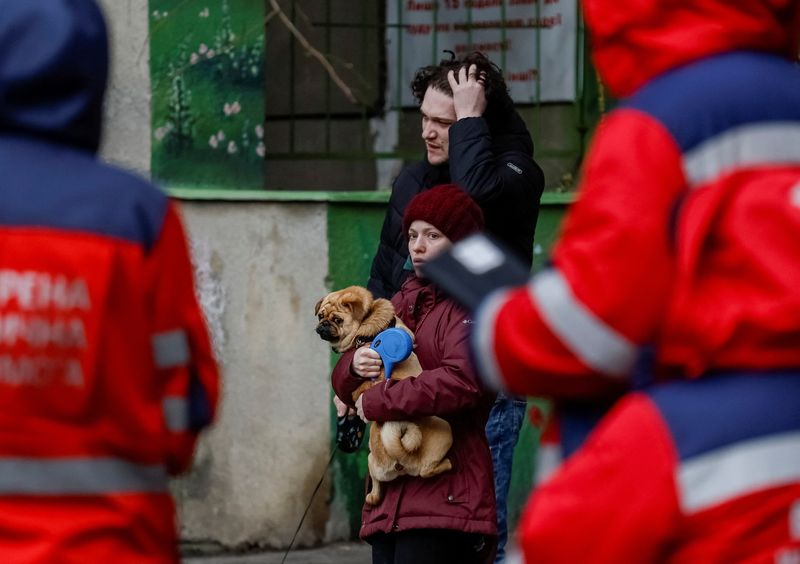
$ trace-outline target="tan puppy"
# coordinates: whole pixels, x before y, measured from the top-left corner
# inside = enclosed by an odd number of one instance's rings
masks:
[[[450,470],[452,466],[446,455],[452,444],[452,432],[446,420],[434,416],[416,418],[412,421],[372,422],[370,429],[368,468],[372,481],[372,488],[366,499],[367,504],[376,505],[382,497],[380,483],[390,481],[401,475],[428,477]],[[321,338],[329,342],[334,351],[341,353],[370,343],[376,335],[385,329],[395,326],[406,331],[414,338],[411,332],[396,315],[391,302],[383,298],[375,300],[367,289],[359,286],[352,286],[329,294],[317,303],[315,310],[319,321],[316,331]],[[416,355],[412,352],[408,359],[394,366],[391,378],[398,380],[419,375],[422,370]],[[352,394],[354,403],[365,390],[376,385],[384,385],[383,369],[380,377],[372,381],[367,380]]]

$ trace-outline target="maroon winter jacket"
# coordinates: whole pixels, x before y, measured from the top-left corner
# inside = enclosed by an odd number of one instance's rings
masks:
[[[385,494],[379,506],[363,506],[360,536],[365,538],[375,533],[424,528],[439,528],[491,535],[496,535],[496,517],[491,458],[485,434],[485,425],[494,397],[482,388],[468,358],[469,319],[464,311],[427,281],[411,276],[391,300],[399,317],[415,333],[416,353],[424,371],[417,377],[375,386],[363,394],[363,408],[367,419],[378,421],[405,420],[420,416],[436,415],[450,422],[454,441],[448,456],[453,464],[452,470],[431,478],[402,477],[385,484]],[[340,398],[352,405],[352,392],[364,381],[350,372],[354,350],[341,356],[332,374],[333,387]]]

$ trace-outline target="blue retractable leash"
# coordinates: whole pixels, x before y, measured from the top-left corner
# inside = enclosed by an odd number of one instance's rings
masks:
[[[386,381],[390,379],[394,366],[409,357],[413,349],[413,340],[407,332],[394,328],[389,328],[378,334],[371,343],[371,348],[380,354],[383,363]],[[339,449],[345,452],[350,453],[357,451],[360,447],[365,433],[365,423],[354,413],[338,417],[337,422],[336,444]]]
[[[380,354],[384,367],[385,379],[389,381],[393,369],[395,365],[400,363],[408,358],[413,350],[413,341],[410,335],[406,331],[395,328],[389,328],[376,335],[372,343],[370,348],[376,351]]]

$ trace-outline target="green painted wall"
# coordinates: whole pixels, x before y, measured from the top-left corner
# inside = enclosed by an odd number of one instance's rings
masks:
[[[385,203],[335,203],[331,202],[328,209],[329,274],[328,286],[332,291],[352,285],[366,285],[372,258],[377,248],[380,230],[385,212]],[[351,537],[357,538],[365,492],[364,486],[367,469],[367,439],[357,453],[348,454],[338,451],[333,464],[333,489],[332,494],[337,503],[345,506],[350,526]],[[331,414],[332,444],[335,440],[336,416],[332,407]],[[331,366],[335,365],[338,355],[332,353]],[[331,448],[336,448],[334,443]]]
[[[339,289],[350,285],[365,285],[368,278],[371,261],[377,247],[386,206],[386,196],[371,202],[330,202],[328,215],[329,273],[328,285],[331,290]],[[360,451],[349,455],[338,452],[333,465],[333,495],[337,504],[342,504],[346,509],[352,536],[356,538],[360,524],[360,513],[365,493],[364,488],[367,449],[366,442]],[[509,514],[510,530],[514,529],[532,484],[539,430],[533,427],[526,418],[515,453],[511,490],[509,494]],[[543,199],[536,236],[537,252],[534,261],[534,269],[541,268],[555,239],[567,204],[571,199],[571,195],[548,194]],[[539,399],[530,399],[529,406],[534,403],[546,410],[548,403]],[[332,409],[331,416],[332,441],[335,433],[335,415]],[[336,355],[332,355],[332,366],[336,360]]]
[[[264,31],[265,3],[251,0],[206,0],[202,3],[183,0],[149,0],[149,26],[152,127],[151,173],[154,179],[166,186],[190,185],[195,189],[260,189],[264,187],[265,121]]]

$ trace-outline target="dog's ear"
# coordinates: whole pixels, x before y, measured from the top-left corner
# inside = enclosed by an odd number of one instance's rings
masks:
[[[353,318],[357,320],[363,320],[367,314],[373,302],[371,293],[363,288],[349,289],[341,297],[341,304],[347,307],[351,310]]]
[[[322,299],[321,299],[316,303],[314,311],[315,315],[318,315],[320,307],[323,302],[324,298]]]
[[[391,323],[395,316],[395,311],[392,304],[388,299],[380,298],[373,301],[369,310],[361,326],[361,331],[365,334],[374,335],[383,330],[390,327]]]

